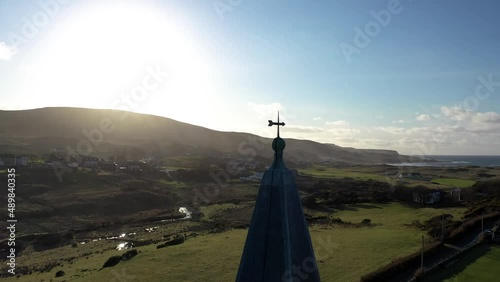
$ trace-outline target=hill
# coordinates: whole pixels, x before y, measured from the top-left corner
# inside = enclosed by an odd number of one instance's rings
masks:
[[[162,117],[114,110],[57,107],[15,111],[0,111],[0,152],[5,153],[36,154],[47,154],[56,151],[68,153],[72,150],[82,155],[105,157],[125,152],[132,152],[132,157],[160,157],[176,155],[222,156],[243,159],[252,159],[256,157],[270,158],[272,156],[271,139],[241,132],[220,132]],[[323,144],[307,140],[287,139],[286,159],[290,161],[307,161],[311,162],[330,161],[339,161],[349,163],[376,163],[408,161],[408,157],[399,155],[396,151],[386,150],[361,150],[350,148],[344,148],[330,144]]]

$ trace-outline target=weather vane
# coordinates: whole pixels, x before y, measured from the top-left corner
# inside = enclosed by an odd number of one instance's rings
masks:
[[[279,126],[282,125],[280,126],[285,126],[285,123],[283,122],[280,123],[279,120],[279,110],[278,112],[278,121],[276,122],[271,121],[273,120],[268,120],[269,124],[267,125],[270,126],[277,125],[277,137],[280,137],[279,132]]]

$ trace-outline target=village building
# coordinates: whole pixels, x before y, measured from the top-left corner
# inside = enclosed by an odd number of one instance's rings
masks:
[[[442,191],[436,189],[432,190],[426,189],[422,189],[424,190],[415,191],[413,194],[413,201],[417,203],[424,204],[434,204],[440,202],[441,202],[442,196]]]
[[[0,154],[0,166],[6,167],[9,166],[27,166],[29,161],[28,157],[24,155],[6,154]]]

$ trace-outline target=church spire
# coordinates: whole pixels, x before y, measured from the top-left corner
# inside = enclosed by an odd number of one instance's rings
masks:
[[[278,122],[269,121],[269,126],[278,125],[277,136],[273,141],[272,146],[274,153],[274,160],[272,166],[265,171],[259,190],[237,276],[236,281],[241,282],[309,281],[314,282],[320,281],[317,265],[306,220],[302,208],[294,177],[291,171],[286,168],[283,159],[283,152],[287,143],[279,136],[279,126],[285,126],[285,122],[280,122],[278,112]]]

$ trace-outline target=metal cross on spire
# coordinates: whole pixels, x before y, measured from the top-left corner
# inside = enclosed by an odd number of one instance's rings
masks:
[[[279,118],[279,110],[278,112],[278,121],[276,122],[271,121],[273,120],[268,120],[269,124],[267,125],[270,126],[277,125],[277,137],[280,137],[279,132],[279,126],[282,125],[280,126],[285,126],[285,123],[283,122],[280,123]]]

